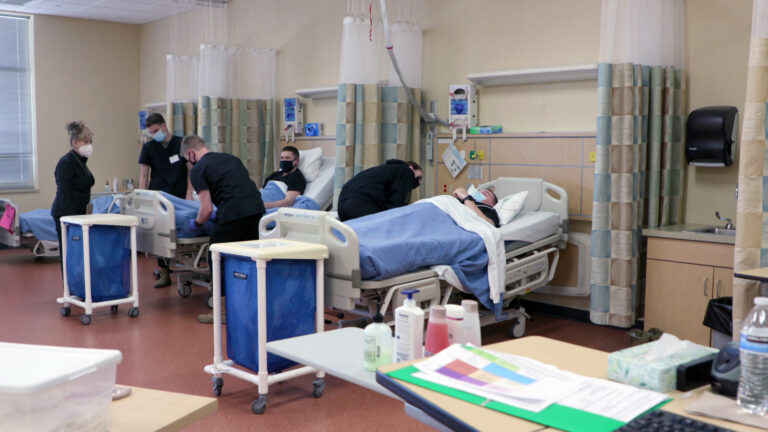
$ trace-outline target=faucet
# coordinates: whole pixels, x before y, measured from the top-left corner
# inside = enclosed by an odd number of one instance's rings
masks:
[[[724,221],[726,222],[725,229],[733,229],[735,228],[733,224],[732,223],[732,219],[728,218],[724,218],[720,216],[719,211],[715,212],[716,219],[717,217],[720,221]]]

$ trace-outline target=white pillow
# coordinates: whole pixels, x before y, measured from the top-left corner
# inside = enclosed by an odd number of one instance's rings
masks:
[[[523,191],[518,193],[506,196],[497,203],[494,207],[498,214],[500,221],[500,225],[504,225],[508,223],[518,216],[522,210],[526,199],[528,195],[529,191]]]
[[[319,177],[322,160],[322,148],[318,147],[308,150],[299,150],[300,158],[298,167],[304,176],[307,182],[311,182],[315,180]]]

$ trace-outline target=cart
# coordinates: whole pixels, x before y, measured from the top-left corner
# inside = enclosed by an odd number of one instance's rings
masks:
[[[90,325],[93,308],[110,307],[114,312],[120,304],[133,304],[128,313],[130,317],[137,317],[139,313],[139,297],[137,279],[136,230],[139,221],[135,216],[112,214],[94,214],[90,215],[66,216],[61,218],[62,245],[63,295],[57,299],[57,303],[62,304],[60,312],[62,316],[70,316],[72,304],[82,308],[86,311],[80,318],[82,325]]]
[[[254,413],[261,414],[265,411],[269,385],[314,372],[313,393],[316,398],[321,396],[325,387],[324,372],[308,366],[282,371],[294,364],[286,359],[267,353],[266,342],[324,331],[324,261],[329,255],[326,245],[280,240],[260,240],[215,244],[210,246],[213,293],[213,331],[214,355],[212,364],[205,366],[204,371],[212,375],[214,395],[221,395],[225,373],[258,385],[259,398],[253,401],[251,408]],[[221,299],[222,273],[226,284],[228,359],[224,360],[222,349]],[[255,331],[257,344],[252,344]],[[281,310],[282,305],[291,310]],[[242,368],[257,372],[256,375]]]

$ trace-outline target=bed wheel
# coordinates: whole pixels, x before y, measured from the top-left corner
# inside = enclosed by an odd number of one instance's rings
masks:
[[[525,332],[525,321],[522,320],[518,322],[515,325],[510,328],[510,333],[513,339],[514,338],[520,338],[524,336]]]
[[[213,309],[213,296],[210,294],[207,296],[206,303],[209,309]]]
[[[129,316],[132,318],[138,317],[140,312],[139,308],[134,306],[129,310]]]
[[[181,297],[185,298],[190,296],[192,291],[192,283],[187,281],[183,283],[178,285],[178,292]]]
[[[85,314],[80,317],[80,322],[81,320],[82,325],[89,325],[91,322],[91,315]]]
[[[66,317],[71,315],[71,309],[69,306],[65,306],[60,309],[60,313],[62,317]]]
[[[265,412],[267,400],[267,396],[268,395],[264,394],[259,396],[259,399],[253,401],[252,405],[251,406],[253,413],[258,414],[262,414]]]

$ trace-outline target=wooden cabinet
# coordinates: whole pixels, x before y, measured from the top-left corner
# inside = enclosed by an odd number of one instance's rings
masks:
[[[702,345],[711,345],[711,330],[702,324],[709,300],[718,296],[732,296],[733,262],[733,245],[661,238],[649,238],[646,271],[645,325],[645,329],[656,327],[680,337]]]

